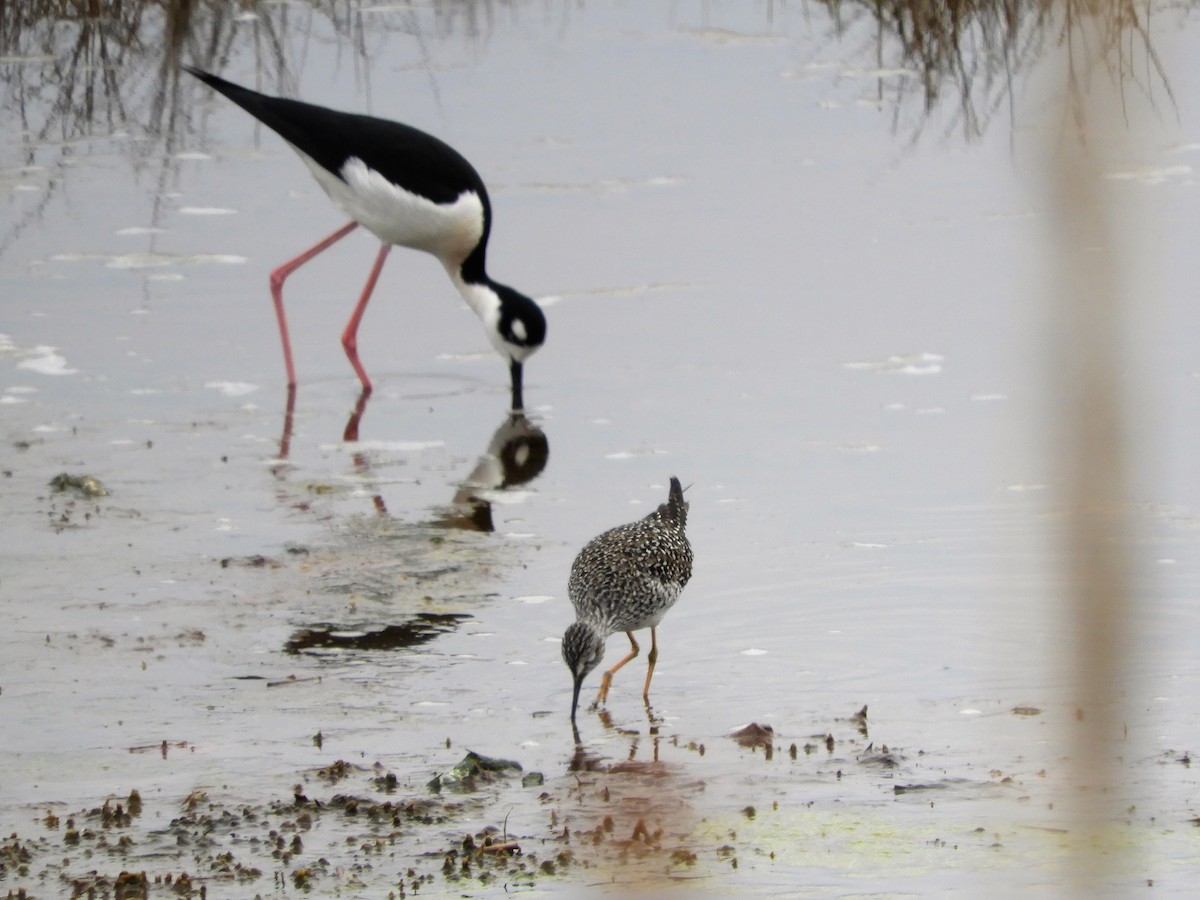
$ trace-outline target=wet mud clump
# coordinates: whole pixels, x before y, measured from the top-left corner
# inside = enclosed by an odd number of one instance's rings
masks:
[[[469,750],[462,760],[451,769],[434,777],[427,785],[431,790],[440,791],[444,789],[459,790],[475,790],[479,784],[489,782],[505,774],[522,772],[522,765],[514,761],[489,758]]]
[[[57,492],[73,491],[87,498],[92,499],[109,496],[109,491],[92,475],[74,475],[63,472],[51,479],[50,486]]]

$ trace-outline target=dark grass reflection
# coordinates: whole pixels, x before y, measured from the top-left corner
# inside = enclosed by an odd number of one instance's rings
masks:
[[[1166,14],[1166,4],[1125,0],[1099,4],[1075,0],[949,0],[933,4],[907,0],[837,0],[828,6],[840,36],[849,32],[852,25],[870,24],[875,30],[874,54],[877,65],[909,70],[917,76],[912,80],[880,79],[878,99],[893,109],[893,126],[900,131],[900,116],[909,97],[918,96],[925,114],[910,130],[914,141],[941,105],[952,109],[944,134],[958,131],[965,140],[977,139],[1001,115],[1015,123],[1017,101],[1023,81],[1044,57],[1062,73],[1056,75],[1069,100],[1065,111],[1075,129],[1085,129],[1090,79],[1103,72],[1112,86],[1153,99],[1157,88],[1174,104],[1167,68],[1154,46],[1148,24],[1154,14]]]
[[[455,37],[473,41],[484,38],[499,14],[542,13],[538,3],[445,0],[432,4],[427,17],[410,10],[373,10],[365,17],[361,0],[336,0],[311,4],[250,2],[236,6],[214,0],[83,0],[0,4],[0,52],[8,61],[0,65],[0,108],[15,115],[31,146],[50,140],[70,140],[134,123],[150,134],[172,135],[178,123],[180,61],[219,71],[232,57],[249,55],[270,86],[286,94],[295,90],[294,76],[315,18],[331,25],[369,100],[372,86],[372,62],[391,35],[414,38],[429,64],[427,41]],[[1013,111],[1016,80],[1059,46],[1066,49],[1063,85],[1077,101],[1069,105],[1073,120],[1084,115],[1090,63],[1097,63],[1121,88],[1152,97],[1158,87],[1172,100],[1167,68],[1153,46],[1147,22],[1170,9],[1162,3],[1128,0],[1093,5],[1079,0],[950,0],[943,2],[836,0],[827,4],[834,41],[860,41],[864,31],[874,38],[846,48],[853,63],[900,67],[916,74],[916,79],[880,81],[880,100],[894,106],[897,116],[915,92],[926,114],[949,102],[958,111],[952,120],[966,138],[980,136],[1001,110]],[[1099,27],[1082,29],[1084,20]]]

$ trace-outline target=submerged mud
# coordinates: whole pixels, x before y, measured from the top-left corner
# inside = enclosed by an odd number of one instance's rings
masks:
[[[713,808],[741,802],[716,780],[724,767],[760,769],[756,751],[723,759],[707,754],[704,743],[663,735],[653,723],[645,729],[618,729],[616,742],[629,749],[619,760],[579,745],[564,769],[548,777],[522,777],[518,763],[467,755],[469,775],[452,777],[461,763],[426,784],[416,772],[336,759],[321,767],[293,771],[294,787],[277,797],[245,796],[218,786],[171,800],[145,788],[101,798],[88,808],[73,808],[51,800],[29,807],[40,813],[0,846],[0,884],[13,896],[133,897],[154,896],[218,897],[287,894],[288,887],[352,893],[359,889],[401,898],[422,892],[500,890],[584,883],[631,887],[701,882],[738,869],[740,858],[773,858],[779,847],[738,836],[741,825],[779,812],[780,800],[765,802],[756,790],[753,804],[712,817]],[[852,752],[856,738],[835,739],[832,734],[805,749],[807,775],[836,785],[843,772],[827,768],[839,760],[849,768],[857,762],[831,752],[836,744]],[[190,752],[187,744],[131,748],[128,752],[161,755]],[[440,757],[458,753],[448,743]],[[509,819],[537,824],[513,827]]]
[[[515,761],[489,759],[446,744],[415,767],[333,758],[325,765],[291,771],[292,784],[269,797],[217,785],[179,797],[165,797],[150,782],[79,808],[52,801],[29,806],[25,823],[0,844],[0,884],[10,897],[249,897],[286,895],[295,890],[327,896],[503,895],[517,890],[548,896],[585,886],[607,892],[680,889],[686,894],[723,895],[811,883],[829,889],[907,885],[920,890],[973,882],[980,870],[991,871],[1006,885],[1037,886],[1054,877],[1054,863],[1082,838],[1052,824],[1050,773],[987,771],[985,760],[956,765],[948,755],[911,747],[899,749],[864,740],[852,717],[829,719],[825,733],[772,739],[767,728],[739,729],[709,745],[669,732],[652,714],[639,726],[618,726],[604,713],[584,721],[604,734],[603,751],[581,742],[559,770],[534,778]],[[1166,839],[1190,825],[1162,823],[1137,815],[1106,827],[1104,840],[1116,846]],[[191,751],[187,745],[129,748],[147,758]],[[1191,761],[1185,756],[1153,761],[1183,773]],[[428,784],[423,766],[448,766]]]

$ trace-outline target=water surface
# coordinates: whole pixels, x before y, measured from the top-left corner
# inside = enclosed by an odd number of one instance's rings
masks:
[[[527,421],[509,420],[506,370],[432,258],[394,252],[360,331],[360,354],[377,385],[350,444],[342,440],[359,388],[337,341],[376,248],[357,233],[293,276],[286,287],[299,381],[285,459],[280,454],[287,398],[266,274],[342,222],[287,146],[207,90],[136,56],[123,63],[131,118],[13,131],[0,147],[4,201],[0,391],[5,440],[3,523],[3,825],[36,851],[27,873],[0,873],[0,886],[47,895],[91,871],[190,872],[221,896],[381,891],[429,874],[421,892],[503,893],[506,883],[545,893],[611,881],[747,895],[1058,891],[1075,835],[1054,808],[1084,780],[1065,750],[1081,712],[1073,706],[1058,528],[1044,153],[1061,127],[1058,69],[1020,71],[1011,110],[965,142],[953,102],[927,112],[910,70],[875,59],[873,22],[831,22],[824,7],[502,7],[472,20],[460,6],[363,8],[341,20],[292,2],[265,6],[216,28],[231,49],[219,59],[191,57],[234,80],[276,90],[279,65],[260,40],[276,34],[289,92],[314,102],[403,120],[442,136],[475,162],[494,195],[493,274],[547,302],[549,342],[526,366]],[[1120,861],[1104,884],[1115,893],[1147,884],[1183,894],[1194,881],[1189,749],[1196,727],[1196,470],[1190,254],[1197,127],[1186,18],[1155,36],[1174,98],[1132,117],[1127,163],[1108,174],[1127,229],[1129,389],[1134,420],[1137,592],[1124,730],[1108,749],[1122,759],[1129,813],[1103,828]],[[564,584],[573,555],[595,533],[653,510],[673,474],[688,484],[696,576],[662,627],[651,714],[641,706],[639,663],[618,675],[606,717],[584,715],[577,746],[566,721],[571,689],[557,641],[572,616]],[[134,851],[85,854],[43,821],[125,799],[134,788],[145,802]],[[540,789],[509,778],[460,798],[430,800],[425,784],[470,748],[544,774]],[[541,863],[444,877],[444,854],[487,826],[501,827]],[[238,844],[235,834],[289,828],[307,811],[311,829],[294,855]],[[422,805],[399,825],[344,817],[345,795]],[[96,500],[52,491],[48,481],[62,471],[95,475],[111,493]],[[3,61],[9,106],[49,63],[34,56]],[[770,753],[726,737],[751,721],[774,729]],[[230,882],[210,860],[224,849],[263,874]],[[497,487],[503,447],[527,464],[514,485]],[[215,835],[216,848],[178,850],[173,829]],[[237,812],[240,824],[208,829],[202,816]],[[140,130],[163,100],[166,131]],[[50,118],[46,96],[24,95],[34,115]],[[352,767],[341,782],[322,770],[339,759]],[[851,716],[867,706],[867,735]]]

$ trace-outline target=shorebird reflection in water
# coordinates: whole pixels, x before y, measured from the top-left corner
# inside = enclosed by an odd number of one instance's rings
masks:
[[[651,640],[643,698],[648,703],[650,685],[657,658],[656,627],[675,602],[692,575],[693,554],[685,533],[688,508],[679,479],[671,477],[668,500],[641,520],[613,528],[588,542],[573,563],[567,588],[577,619],[567,629],[562,640],[562,653],[573,680],[571,719],[574,723],[583,679],[602,661],[608,636],[624,631],[631,642],[631,651],[603,675],[594,708],[605,702],[614,674],[640,652],[633,631],[650,628]]]
[[[284,139],[301,158],[325,193],[353,220],[270,274],[270,285],[282,341],[289,386],[297,384],[282,294],[283,281],[294,271],[361,225],[382,241],[374,265],[342,336],[342,345],[366,393],[373,386],[357,354],[358,327],[392,245],[398,245],[430,253],[442,263],[455,287],[482,323],[493,348],[510,364],[512,410],[523,409],[523,362],[545,342],[546,322],[540,307],[528,297],[490,278],[486,270],[486,250],[492,222],[491,204],[481,177],[464,157],[444,142],[410,126],[368,116],[345,113],[288,99],[264,95],[187,65],[185,70],[245,110]]]

